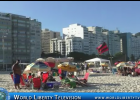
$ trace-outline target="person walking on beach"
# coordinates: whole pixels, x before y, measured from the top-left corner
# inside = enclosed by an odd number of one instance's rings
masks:
[[[87,73],[89,68],[89,64],[86,64],[86,73]]]
[[[17,89],[18,86],[18,89],[21,89],[19,85],[20,84],[21,70],[20,66],[19,65],[20,60],[17,60],[15,64],[14,63],[12,67],[13,73],[13,77],[15,89]]]
[[[88,63],[85,62],[85,66],[84,64],[86,71],[87,74],[88,67]]]
[[[84,76],[84,66],[81,62],[81,71]]]

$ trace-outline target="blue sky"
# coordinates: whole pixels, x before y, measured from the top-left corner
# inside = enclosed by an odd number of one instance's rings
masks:
[[[62,28],[67,27],[71,24],[78,23],[87,26],[100,26],[111,30],[115,30],[117,28],[122,32],[131,32],[133,33],[140,32],[140,1],[0,1],[0,12],[14,13],[15,14],[24,15],[32,18],[37,19],[42,22],[42,28],[48,28],[52,30],[61,32],[62,34]]]

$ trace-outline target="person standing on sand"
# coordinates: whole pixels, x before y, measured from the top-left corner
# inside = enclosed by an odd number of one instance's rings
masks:
[[[15,89],[17,89],[18,86],[18,89],[21,89],[19,85],[20,84],[21,70],[20,66],[19,65],[20,60],[17,60],[15,64],[14,63],[12,67],[13,73],[13,77]]]

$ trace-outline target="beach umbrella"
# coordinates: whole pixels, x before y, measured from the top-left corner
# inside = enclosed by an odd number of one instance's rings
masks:
[[[24,71],[22,72],[24,73],[28,73],[36,71],[45,71],[46,72],[51,70],[52,69],[45,64],[46,63],[40,62],[35,62],[37,63],[32,63],[26,67]]]
[[[34,70],[32,69],[31,69],[34,64],[35,66],[35,63],[30,63],[32,64],[27,65],[23,72],[24,73],[30,73]],[[36,71],[35,69],[34,71]]]
[[[35,61],[38,62],[45,62],[45,59],[41,58],[39,58]]]
[[[65,63],[62,63],[58,65],[58,69],[60,69],[64,71],[73,72],[77,70],[76,67],[76,65],[71,64],[73,63],[67,62],[63,62]]]
[[[117,67],[121,67],[119,66],[124,67],[132,67],[134,66],[130,64],[125,62],[120,62],[120,63],[115,66]]]
[[[55,63],[51,62],[44,62],[46,65],[52,68],[56,67],[55,66]]]
[[[55,62],[55,58],[51,57],[49,57],[45,59],[47,60],[45,61],[50,62]]]
[[[121,62],[119,61],[118,61],[114,63],[115,66]]]

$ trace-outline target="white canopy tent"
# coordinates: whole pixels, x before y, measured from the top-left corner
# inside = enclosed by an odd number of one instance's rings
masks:
[[[103,59],[99,58],[94,58],[92,59],[91,59],[84,61],[89,63],[90,62],[94,62],[95,65],[96,62],[100,62],[100,64],[103,62],[108,62],[110,67],[111,67],[111,65],[110,60]]]

